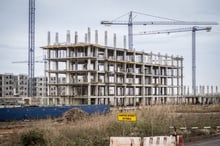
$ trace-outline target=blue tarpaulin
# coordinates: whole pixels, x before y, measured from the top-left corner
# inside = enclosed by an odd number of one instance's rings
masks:
[[[43,107],[23,107],[5,108],[0,108],[0,121],[22,120],[27,119],[40,119],[52,117],[50,118],[59,117],[60,117],[67,111],[74,108],[78,108],[86,112],[91,115],[91,114],[98,113],[105,113],[109,112],[110,108],[110,106],[108,105],[78,105],[76,106],[61,106]]]

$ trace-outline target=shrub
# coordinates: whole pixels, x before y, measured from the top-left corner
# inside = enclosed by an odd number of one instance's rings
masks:
[[[46,141],[44,137],[43,130],[37,129],[32,129],[26,132],[22,133],[21,138],[21,142],[23,146],[42,146],[46,145]]]

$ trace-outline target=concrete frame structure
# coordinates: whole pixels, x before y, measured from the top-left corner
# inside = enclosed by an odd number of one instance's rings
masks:
[[[28,76],[23,74],[21,74],[17,76],[17,88],[16,86],[17,90],[17,95],[19,96],[26,97],[28,94]]]
[[[114,34],[113,41],[113,47],[109,47],[107,44],[107,32],[105,32],[104,45],[98,45],[98,30],[95,31],[95,43],[91,43],[91,32],[89,28],[87,33],[85,35],[85,43],[78,43],[78,35],[75,31],[74,43],[71,43],[70,35],[70,31],[67,31],[66,42],[61,44],[59,42],[58,34],[56,32],[55,43],[51,46],[50,31],[48,34],[48,45],[41,48],[47,51],[47,77],[38,77],[34,78],[34,98],[27,97],[28,93],[27,88],[28,76],[23,74],[13,75],[12,73],[0,74],[0,98],[0,103],[4,104],[5,100],[8,104],[14,97],[15,101],[22,99],[24,103],[40,105],[58,105],[81,104],[109,104],[115,106],[125,106],[132,105],[136,106],[140,105],[161,104],[211,104],[220,103],[220,95],[217,86],[198,86],[196,91],[198,96],[193,96],[189,90],[189,87],[183,86],[183,58],[178,56],[171,56],[144,52],[126,49],[126,36],[123,37],[124,48],[116,48],[116,34]]]
[[[116,34],[114,34],[114,43],[113,47],[107,46],[107,32],[105,32],[105,45],[103,46],[98,44],[98,32],[95,30],[95,43],[91,44],[91,32],[89,27],[88,32],[85,36],[85,43],[78,43],[78,36],[76,31],[75,34],[75,43],[70,43],[70,31],[67,30],[66,43],[62,44],[59,43],[58,33],[56,33],[55,39],[55,43],[51,46],[50,33],[48,31],[48,45],[41,48],[47,51],[46,61],[47,59],[47,72],[49,78],[53,77],[55,78],[55,82],[48,81],[48,95],[50,104],[108,104],[116,106],[120,105],[124,106],[131,105],[141,105],[171,103],[183,103],[183,59],[182,57],[148,53],[116,47]],[[55,87],[55,95],[51,95],[51,87]],[[124,38],[124,45],[126,48],[126,38]],[[65,78],[65,80],[59,81],[59,78]],[[65,93],[61,93],[62,89],[65,89]]]
[[[35,93],[33,95],[37,97],[46,97],[47,95],[47,87],[46,82],[47,84],[47,78],[45,77],[35,77],[34,80],[34,85],[35,89],[33,93]]]
[[[17,86],[15,84],[15,76],[12,74],[1,74],[0,76],[1,88],[2,86],[1,91],[1,95],[2,97],[13,96],[15,92],[15,88],[13,87]]]
[[[11,73],[6,73],[4,74],[0,74],[0,97],[27,97],[28,95],[28,75],[23,74],[15,75]],[[45,77],[38,77],[34,78],[34,92],[33,92],[35,97],[46,97],[47,89],[47,84],[46,86],[47,80],[47,78]]]
[[[14,75],[10,73],[5,73],[7,74],[0,74],[0,97],[8,97],[19,96],[23,97],[27,96],[28,92],[28,80],[27,75],[22,74],[16,75]]]

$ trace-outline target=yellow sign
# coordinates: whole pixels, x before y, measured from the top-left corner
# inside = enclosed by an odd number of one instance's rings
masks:
[[[137,118],[135,113],[118,113],[118,121],[125,121],[132,122],[136,122]]]

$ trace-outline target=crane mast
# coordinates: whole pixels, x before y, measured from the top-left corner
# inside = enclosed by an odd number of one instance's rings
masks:
[[[211,27],[199,27],[195,26],[193,27],[186,28],[172,29],[165,30],[153,31],[144,32],[137,34],[133,34],[136,35],[143,35],[160,34],[167,33],[167,34],[180,32],[184,32],[191,31],[192,33],[192,91],[194,96],[196,96],[196,31],[201,31],[206,30],[207,32],[211,31]]]
[[[101,24],[106,25],[127,25],[128,27],[128,43],[129,49],[133,50],[133,35],[136,35],[134,34],[133,33],[133,26],[136,25],[145,25],[143,26],[150,25],[195,25],[218,25],[218,23],[217,22],[205,21],[199,21],[201,22],[193,21],[181,21],[172,19],[164,18],[162,19],[166,19],[170,21],[133,21],[133,17],[132,12],[131,10],[129,14],[129,18],[128,22],[124,21],[115,21],[117,20],[109,21],[101,21]],[[196,95],[196,43],[195,45],[196,41],[196,33],[194,32],[205,29],[206,31],[210,30],[210,26],[207,30],[207,28],[202,28],[194,27],[189,31],[192,31],[192,83],[193,95]],[[144,14],[146,15],[159,18],[163,18],[162,17],[154,16],[148,14]],[[175,32],[183,32],[186,30],[175,30],[177,31],[172,31]],[[167,33],[166,31],[165,33]]]
[[[35,58],[34,54],[35,50],[35,0],[29,0],[29,22],[28,39],[28,95],[29,97],[33,97],[34,96],[33,89],[34,70],[35,66],[34,67]]]
[[[192,91],[194,96],[196,96],[196,31],[195,27],[193,27],[192,32]]]

